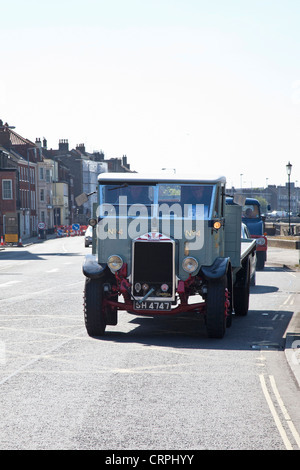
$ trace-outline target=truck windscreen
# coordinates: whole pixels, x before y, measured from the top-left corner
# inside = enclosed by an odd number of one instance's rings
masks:
[[[126,205],[139,204],[149,205],[157,203],[161,204],[165,203],[169,204],[178,203],[183,206],[185,204],[202,204],[208,207],[210,207],[212,197],[213,187],[212,185],[203,185],[199,184],[190,185],[186,184],[184,185],[167,183],[165,184],[149,185],[129,184],[124,184],[114,185],[107,185],[103,187],[103,202],[115,205],[120,204],[128,204]]]

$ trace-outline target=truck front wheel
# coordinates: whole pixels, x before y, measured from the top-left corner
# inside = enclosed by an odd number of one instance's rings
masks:
[[[93,279],[87,278],[86,280],[84,292],[84,314],[86,330],[90,336],[103,336],[105,331],[106,325],[106,317],[105,312],[103,306],[103,281],[98,279]]]
[[[206,325],[208,336],[211,338],[223,338],[226,330],[227,317],[230,312],[230,307],[228,303],[230,300],[228,295],[227,282],[227,277],[225,274],[222,278],[214,280],[209,280],[207,288],[206,313]]]

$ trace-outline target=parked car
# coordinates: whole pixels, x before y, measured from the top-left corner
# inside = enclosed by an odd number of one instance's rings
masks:
[[[256,284],[256,266],[257,260],[256,255],[256,251],[253,251],[251,256],[250,259],[250,285],[252,285],[252,286]],[[241,225],[241,235],[242,241],[251,239],[251,236],[248,227],[243,222]]]
[[[93,231],[92,226],[89,225],[86,230],[84,237],[85,248],[86,247],[90,247],[88,246],[92,245],[92,241]]]

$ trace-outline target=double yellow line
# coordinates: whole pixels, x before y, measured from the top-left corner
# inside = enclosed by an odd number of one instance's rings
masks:
[[[262,374],[259,376],[262,389],[268,405],[278,430],[280,434],[285,446],[287,450],[295,450],[287,434],[283,425],[284,421],[287,424],[296,443],[296,444],[300,450],[300,436],[293,423],[287,411],[279,392],[275,381],[274,376],[270,375],[269,379],[274,395],[283,415],[282,422],[276,410],[274,403],[270,394],[267,387],[267,383],[265,378]]]

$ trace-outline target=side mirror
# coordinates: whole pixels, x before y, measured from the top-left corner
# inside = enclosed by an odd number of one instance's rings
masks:
[[[80,195],[75,198],[76,204],[79,206],[83,205],[84,203],[88,201],[89,196],[90,196],[97,193],[97,190],[87,194],[85,193],[80,194]]]
[[[83,193],[81,194],[75,198],[75,199],[77,206],[81,206],[86,202],[88,201],[88,195],[85,193]]]
[[[245,205],[246,200],[246,196],[239,194],[235,194],[233,198],[233,202],[238,205],[243,206]]]

